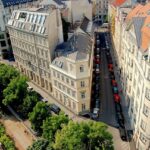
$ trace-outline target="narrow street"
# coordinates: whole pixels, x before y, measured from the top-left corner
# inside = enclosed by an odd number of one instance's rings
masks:
[[[100,83],[101,89],[100,93],[101,93],[100,97],[101,101],[101,104],[100,119],[98,120],[102,121],[111,126],[115,126],[116,128],[117,124],[115,114],[115,107],[113,97],[110,81],[109,77],[109,73],[107,65],[107,62],[105,54],[105,50],[103,49],[105,46],[105,44],[104,33],[100,33],[101,49],[102,47],[101,56],[101,73],[100,75],[101,79]]]

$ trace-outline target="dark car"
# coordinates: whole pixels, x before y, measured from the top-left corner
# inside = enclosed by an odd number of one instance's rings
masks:
[[[124,117],[122,113],[123,112],[117,112],[116,116],[117,118],[118,124],[122,127],[124,127]]]
[[[96,76],[95,80],[98,81],[100,80],[100,76]]]
[[[59,114],[60,110],[61,110],[57,105],[53,104],[50,106],[50,108],[54,113]]]
[[[101,85],[97,84],[95,86],[95,90],[99,90],[100,86]]]
[[[120,103],[115,103],[115,108],[116,112],[122,112],[122,108]]]
[[[118,87],[117,86],[113,86],[112,88],[113,94],[118,94]]]
[[[126,133],[125,128],[119,127],[120,138],[124,141],[127,141],[127,137]]]

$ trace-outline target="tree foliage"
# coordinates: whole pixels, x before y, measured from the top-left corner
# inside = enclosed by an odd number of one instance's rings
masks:
[[[10,82],[10,81],[18,76],[19,76],[19,72],[17,70],[10,66],[4,64],[0,64],[0,86],[2,89],[2,90],[7,87],[7,86]]]
[[[64,116],[66,115],[62,112],[61,111],[59,115],[55,115],[48,117],[43,123],[43,127],[42,125],[43,131],[43,132],[42,136],[48,140],[50,141],[54,141],[54,138],[56,131],[62,129],[63,125],[68,124],[69,120],[70,119],[66,116]]]
[[[1,142],[4,146],[6,150],[15,150],[16,149],[13,142],[5,133],[5,129],[3,125],[1,123],[0,125],[0,144]]]
[[[38,102],[33,109],[34,110],[30,113],[29,114],[29,120],[31,121],[32,127],[34,130],[39,132],[40,134],[42,130],[42,125],[44,120],[48,117],[49,117],[50,113],[49,113],[47,105],[43,102]]]
[[[62,130],[60,130],[56,133],[55,142],[53,146],[55,150],[59,150],[63,149],[74,150],[78,149],[81,150],[109,150],[113,150],[113,146],[112,137],[107,131],[107,127],[102,123],[96,122],[80,123],[69,122],[69,124],[64,126]]]
[[[23,100],[23,102],[19,107],[19,112],[23,118],[27,118],[30,111],[31,113],[33,109],[33,108],[39,100],[39,98],[36,92],[32,91],[28,92],[27,92],[26,96]]]
[[[12,105],[16,106],[17,104],[17,106],[22,103],[23,99],[26,95],[27,91],[27,81],[26,77],[22,76],[19,76],[15,78],[11,80],[11,81],[8,85],[6,89],[4,89],[3,94],[4,98],[3,100],[3,104],[7,106],[8,105]]]
[[[33,142],[32,146],[31,146],[26,150],[46,150],[47,147],[49,143],[47,140],[43,139],[39,139],[39,140]]]

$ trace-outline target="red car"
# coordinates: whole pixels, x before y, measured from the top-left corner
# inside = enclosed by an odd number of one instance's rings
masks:
[[[108,68],[113,69],[113,64],[108,64]]]
[[[114,86],[117,86],[117,84],[116,80],[111,80],[111,84]]]
[[[120,96],[118,94],[114,94],[113,97],[114,97],[114,101],[118,103],[120,103]]]

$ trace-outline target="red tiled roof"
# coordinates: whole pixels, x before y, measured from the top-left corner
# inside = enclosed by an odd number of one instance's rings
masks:
[[[111,4],[115,7],[117,7],[122,5],[126,0],[116,0]]]

